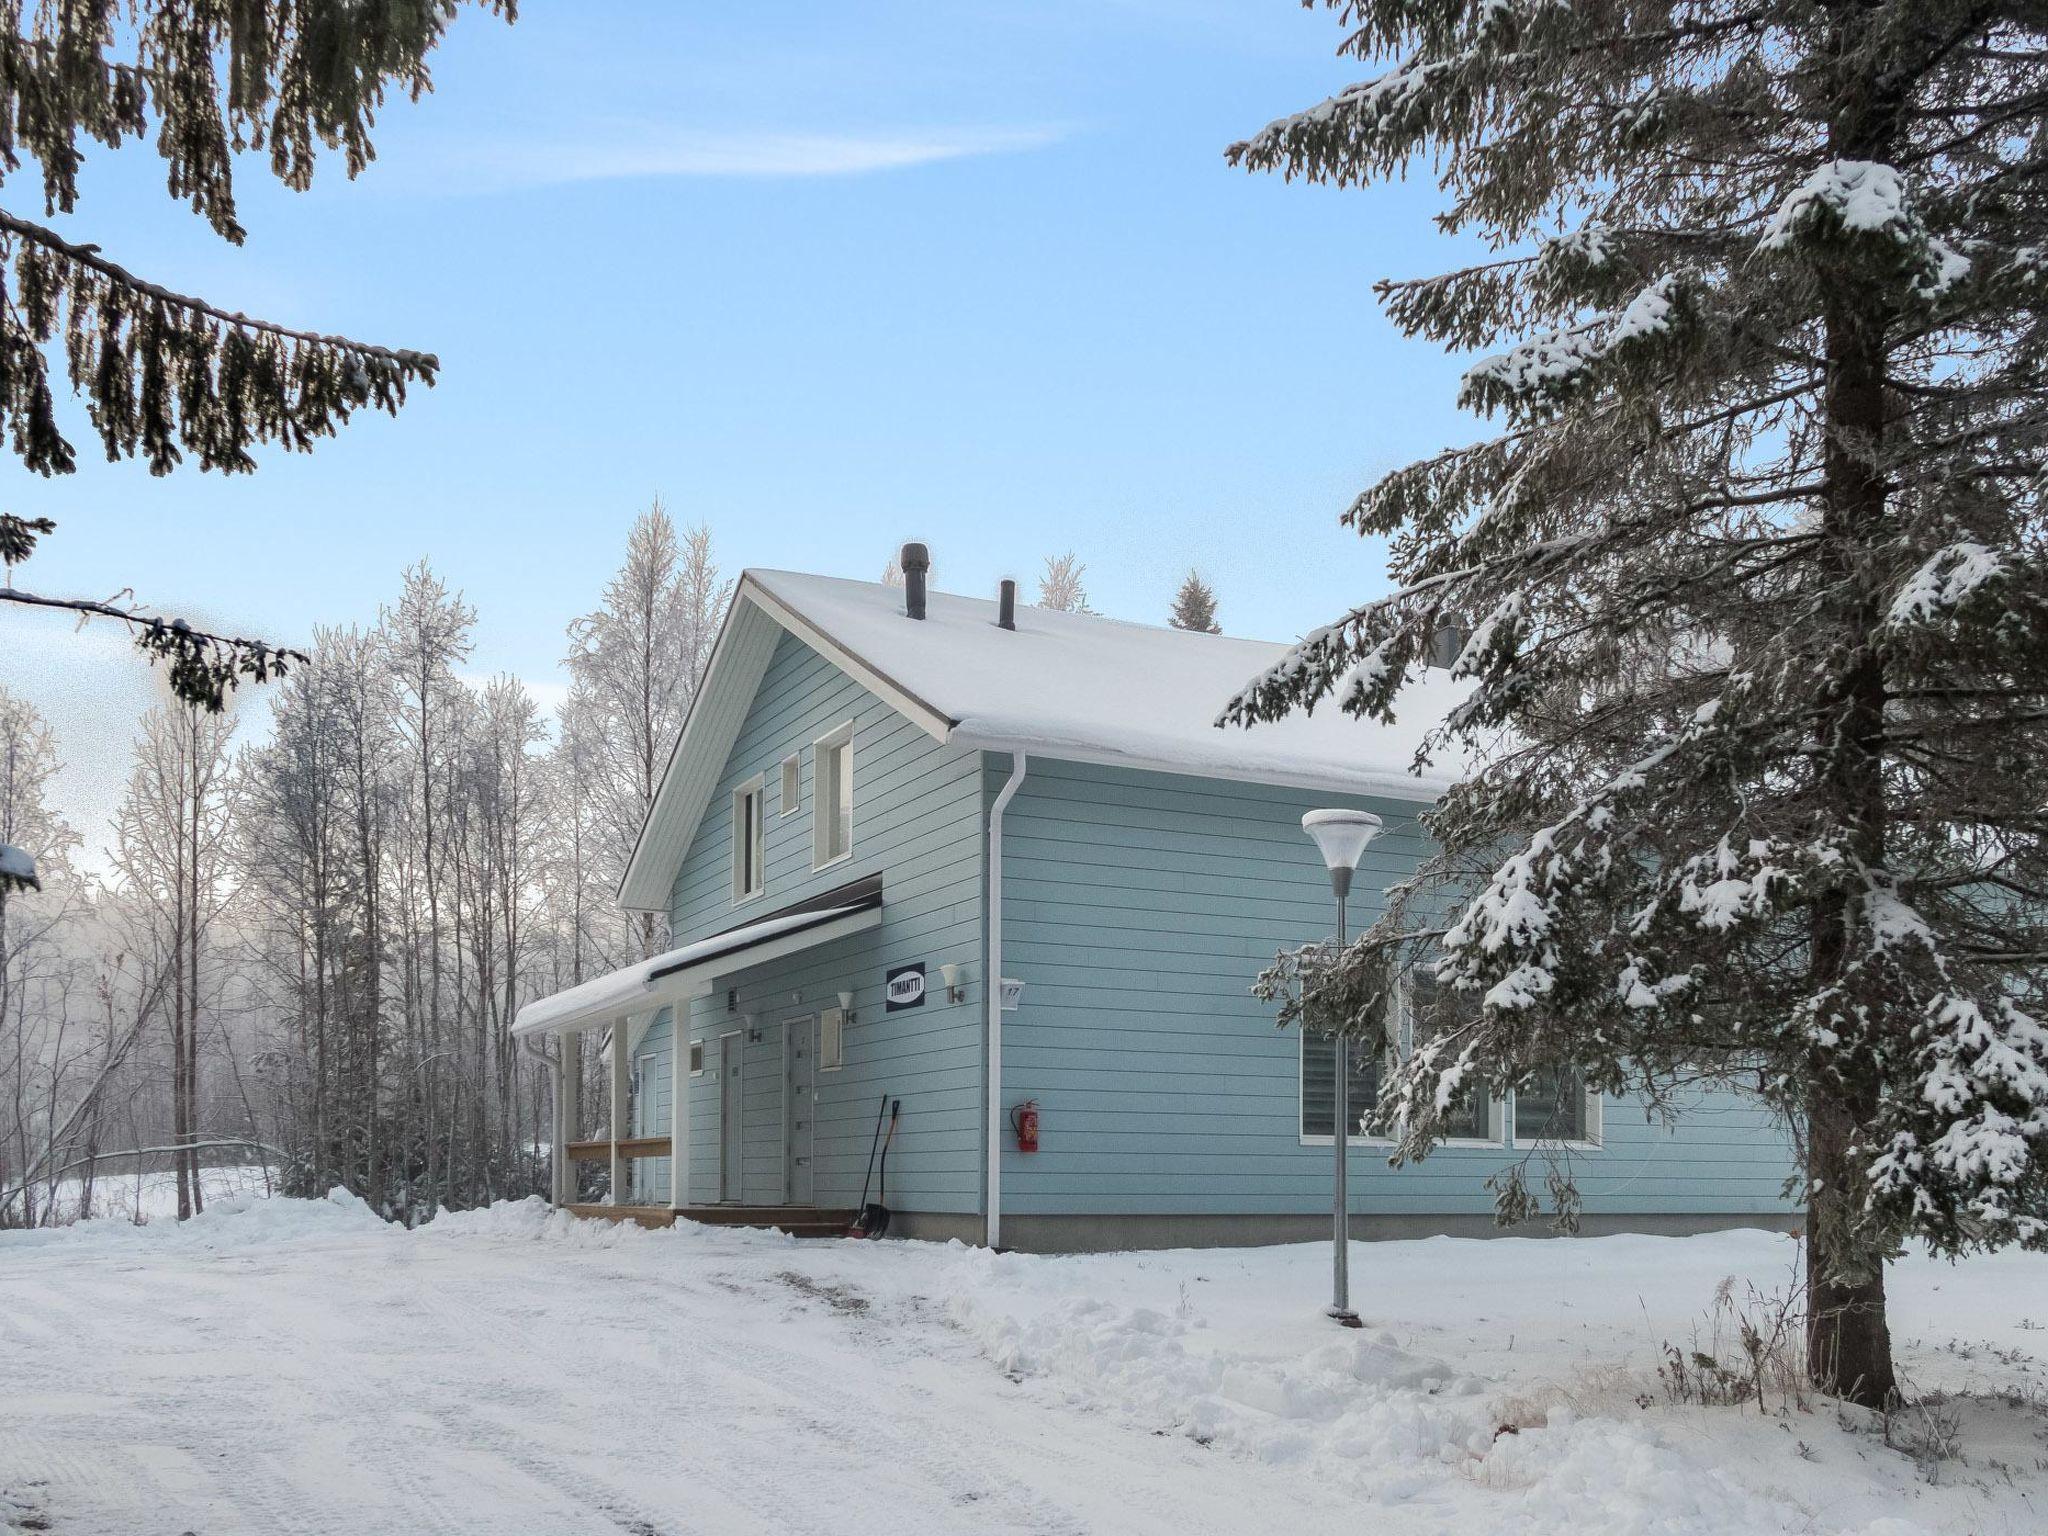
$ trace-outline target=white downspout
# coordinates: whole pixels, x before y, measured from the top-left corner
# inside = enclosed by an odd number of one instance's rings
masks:
[[[984,981],[987,1016],[988,1084],[985,1243],[992,1251],[1001,1245],[1001,1154],[1003,1123],[1002,1096],[1002,1025],[1001,982],[1003,974],[1002,873],[1004,810],[1027,774],[1028,754],[1016,751],[1009,776],[991,806],[988,833],[988,962],[988,973]]]

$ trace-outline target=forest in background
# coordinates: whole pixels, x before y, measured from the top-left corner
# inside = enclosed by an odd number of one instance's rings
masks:
[[[37,1225],[117,1209],[94,1185],[142,1166],[173,1169],[181,1217],[204,1207],[199,1165],[267,1161],[284,1190],[312,1194],[343,1184],[398,1220],[545,1189],[551,1087],[542,1065],[519,1050],[505,1028],[520,1003],[662,948],[667,934],[659,918],[622,914],[612,897],[731,596],[704,526],[680,530],[658,501],[633,527],[625,560],[594,609],[570,625],[564,659],[570,693],[551,719],[517,677],[465,681],[477,614],[423,562],[409,569],[374,628],[316,628],[307,664],[217,714],[169,700],[142,717],[102,877],[80,870],[81,838],[50,803],[62,747],[27,701],[0,688],[0,840],[34,855],[43,889],[0,895],[0,1224]],[[271,710],[271,729],[259,744],[235,747],[236,711]]]

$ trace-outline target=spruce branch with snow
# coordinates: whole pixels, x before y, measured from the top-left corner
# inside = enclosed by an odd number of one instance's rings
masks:
[[[1809,1360],[1822,1384],[1871,1405],[1894,1396],[1883,1266],[1912,1237],[1951,1254],[2048,1237],[2048,548],[2044,285],[2048,285],[2048,55],[2040,16],[2008,6],[1888,3],[1815,9],[1725,0],[1561,7],[1535,0],[1339,3],[1347,54],[1392,68],[1230,148],[1235,164],[1348,186],[1394,177],[1422,156],[1441,167],[1444,230],[1482,234],[1496,259],[1437,277],[1381,281],[1377,291],[1404,332],[1484,356],[1466,371],[1461,400],[1501,429],[1387,475],[1343,514],[1359,534],[1390,537],[1397,590],[1316,632],[1231,704],[1225,719],[1247,724],[1318,705],[1389,719],[1447,619],[1475,625],[1454,666],[1473,690],[1424,750],[1465,746],[1478,765],[1428,816],[1441,850],[1332,971],[1269,973],[1273,993],[1345,983],[1352,1029],[1372,1030],[1398,971],[1429,966],[1464,1007],[1388,1075],[1375,1113],[1407,1159],[1425,1154],[1463,1085],[1506,1090],[1565,1070],[1675,1106],[1701,1077],[1750,1087],[1799,1129],[1808,1186]]]
[[[1197,572],[1190,569],[1177,591],[1169,617],[1169,625],[1183,630],[1213,634],[1222,633],[1217,618],[1217,604],[1215,594]]]
[[[243,243],[232,178],[240,153],[267,150],[268,171],[292,191],[309,187],[322,147],[338,153],[350,178],[375,158],[370,129],[389,92],[416,99],[431,86],[426,60],[458,10],[457,0],[267,0],[231,6],[194,6],[174,0],[81,0],[63,5],[0,0],[0,192],[17,193],[26,163],[34,167],[44,217],[76,213],[85,145],[148,141],[166,165],[166,188],[233,245]],[[73,472],[77,451],[59,420],[54,370],[86,401],[86,416],[109,461],[138,456],[163,475],[191,456],[205,471],[251,472],[260,445],[304,451],[366,408],[395,414],[413,383],[431,384],[440,364],[432,355],[259,319],[143,278],[101,251],[3,207],[0,214],[0,427],[23,466],[44,476]],[[216,709],[235,679],[266,680],[289,652],[145,618],[136,627],[138,647],[167,665],[177,696]],[[0,522],[0,553],[17,565],[48,522],[10,515]],[[87,601],[42,598],[7,587],[0,600],[93,612]],[[476,0],[510,20],[514,0]]]

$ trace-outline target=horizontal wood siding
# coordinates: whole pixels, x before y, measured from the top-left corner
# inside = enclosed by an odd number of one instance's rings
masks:
[[[706,1042],[706,1071],[691,1084],[691,1201],[716,1200],[720,1151],[718,1037],[741,1031],[745,1201],[765,1204],[780,1198],[783,1177],[782,1026],[784,1019],[816,1016],[844,990],[855,994],[855,1020],[845,1031],[844,1068],[818,1072],[813,1171],[815,1204],[851,1207],[860,1196],[879,1097],[902,1101],[902,1119],[888,1165],[890,1202],[902,1209],[963,1214],[980,1209],[979,1113],[983,1050],[981,1020],[981,763],[979,753],[942,746],[794,637],[783,636],[761,682],[707,811],[673,884],[672,920],[678,945],[717,932],[878,871],[884,880],[881,926],[727,978],[689,1009],[690,1037]],[[812,742],[848,719],[854,721],[852,858],[814,872]],[[735,905],[731,882],[732,792],[758,773],[765,784],[765,894]],[[885,1013],[882,983],[887,967],[924,961],[932,989],[922,1008]],[[780,762],[799,753],[802,801],[792,816],[780,804]],[[944,962],[960,964],[971,982],[966,1003],[949,1007],[937,980]],[[673,1034],[665,1018],[647,1036],[666,1084]]]
[[[1039,1153],[1004,1152],[1004,1210],[1022,1214],[1210,1214],[1311,1212],[1328,1208],[1331,1150],[1299,1139],[1298,1036],[1275,1029],[1273,1008],[1250,995],[1252,980],[1278,950],[1330,933],[1334,912],[1327,875],[1299,823],[1305,809],[1343,803],[1377,812],[1387,827],[1367,852],[1351,898],[1353,932],[1379,915],[1381,891],[1412,871],[1425,849],[1412,803],[1358,799],[1035,758],[1005,817],[1005,973],[1026,983],[1021,1005],[1004,1023],[1004,1102],[1037,1098],[1043,1115]],[[1760,1110],[1732,1096],[1708,1096],[1668,1128],[1624,1100],[1605,1104],[1603,1145],[1569,1155],[1591,1213],[1755,1213],[1781,1210],[1787,1143]],[[1355,1209],[1363,1213],[1485,1213],[1492,1206],[1485,1179],[1522,1154],[1497,1147],[1443,1147],[1412,1168],[1388,1169],[1383,1148],[1355,1148],[1349,1167]],[[982,794],[991,800],[1010,770],[1007,755],[990,754]]]

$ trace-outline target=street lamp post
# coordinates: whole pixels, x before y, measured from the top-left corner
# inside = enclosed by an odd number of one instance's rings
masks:
[[[1356,1328],[1363,1325],[1349,1303],[1348,1268],[1348,1038],[1340,1030],[1332,1033],[1334,1078],[1333,1093],[1333,1300],[1326,1313],[1343,1326]],[[1364,850],[1383,827],[1380,818],[1368,812],[1344,809],[1319,809],[1302,816],[1303,830],[1315,841],[1330,874],[1337,910],[1337,944],[1340,952],[1346,941],[1346,906],[1353,876]]]

